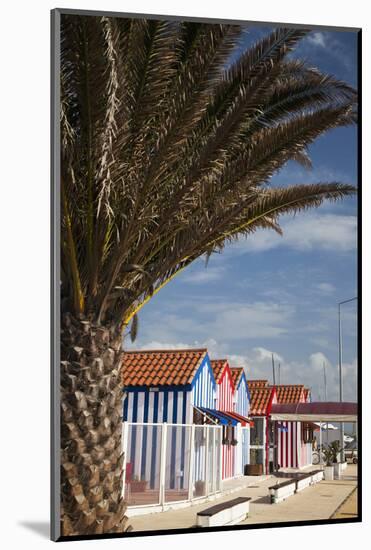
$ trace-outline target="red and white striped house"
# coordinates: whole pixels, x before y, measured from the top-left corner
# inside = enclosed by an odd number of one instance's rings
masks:
[[[289,421],[289,422],[275,422],[277,445],[277,462],[281,468],[302,468],[312,463],[312,446],[311,437],[307,435],[312,432],[312,427],[310,423],[296,422]],[[276,386],[278,404],[305,403],[310,401],[310,391],[302,385],[278,385]]]
[[[230,367],[226,358],[219,360],[212,360],[211,363],[216,383],[216,409],[225,412],[233,412],[235,409],[235,390]],[[223,432],[222,459],[222,479],[227,479],[235,476],[235,442],[237,442],[237,436],[235,427],[231,426],[223,426]]]

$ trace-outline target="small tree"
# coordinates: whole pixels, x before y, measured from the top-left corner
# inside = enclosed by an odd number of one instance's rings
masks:
[[[332,450],[329,445],[328,447],[324,447],[322,453],[323,451],[323,454],[326,466],[332,466],[333,460],[333,450]]]
[[[333,463],[337,463],[337,456],[341,453],[343,449],[340,447],[340,443],[337,439],[329,444],[329,447],[332,453],[333,461]]]

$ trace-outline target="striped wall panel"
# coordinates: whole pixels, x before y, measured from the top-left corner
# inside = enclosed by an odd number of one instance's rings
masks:
[[[249,404],[248,390],[247,383],[245,377],[242,377],[239,383],[238,387],[236,391],[236,402],[235,411],[243,416],[248,416],[249,412],[250,402]]]
[[[196,373],[191,387],[145,388],[126,388],[123,406],[123,420],[135,423],[158,423],[189,424],[193,423],[193,405],[215,408],[215,384],[209,359],[207,355]],[[134,426],[129,427],[128,448],[128,455],[127,460],[134,475],[150,481],[150,487],[155,489],[159,470],[159,462],[161,443],[161,431],[150,426]],[[190,428],[181,428],[168,429],[167,453],[169,464],[166,477],[166,488],[182,488],[187,486],[188,480],[189,434]],[[200,480],[204,478],[206,455],[204,445],[195,446],[195,480]]]
[[[196,374],[192,383],[191,404],[197,406],[201,406],[211,408],[215,408],[216,396],[216,386],[209,357],[206,355]],[[194,471],[194,481],[204,481],[206,473],[206,451],[205,442],[201,443],[207,432],[201,427],[196,426],[195,431]],[[190,422],[193,422],[193,418],[191,418]]]
[[[186,423],[190,418],[189,410],[191,407],[191,392],[180,387],[175,389],[162,389],[158,391],[150,391],[150,389],[131,389],[127,390],[123,406],[123,420],[130,422],[153,422]]]
[[[234,411],[234,389],[232,383],[231,377],[229,372],[229,368],[225,368],[225,369],[220,381],[217,386],[217,392],[216,409],[223,411]],[[236,447],[231,445],[222,445],[222,479],[227,479],[235,476],[235,471]]]
[[[192,383],[192,396],[191,401],[192,405],[210,408],[215,408],[216,393],[215,390],[215,382],[212,371],[209,357],[206,355],[196,374]]]
[[[287,428],[287,432],[279,429],[278,432],[278,461],[281,467],[286,468],[301,468],[312,464],[312,443],[304,443],[302,436],[302,427],[300,422],[281,422],[279,423],[283,428]]]
[[[217,409],[223,411],[234,411],[234,390],[229,373],[228,369],[225,369],[221,379],[217,386]]]
[[[280,422],[278,429],[278,462],[282,468],[299,468],[298,445],[298,435],[300,438],[300,430],[298,430],[297,422]]]

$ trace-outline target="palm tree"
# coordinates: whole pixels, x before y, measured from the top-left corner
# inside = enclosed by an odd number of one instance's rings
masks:
[[[286,56],[308,31],[280,28],[243,52],[244,30],[238,25],[83,16],[61,15],[61,200],[62,204],[61,297],[61,392],[62,531],[63,535],[118,532],[128,529],[121,495],[123,458],[121,448],[122,398],[119,377],[123,330],[132,322],[131,335],[136,336],[136,312],[169,280],[200,256],[221,250],[226,243],[264,227],[280,233],[279,216],[319,206],[324,200],[337,200],[354,193],[353,186],[334,182],[269,188],[269,178],[290,159],[310,168],[307,146],[329,129],[355,123],[356,92],[347,84]]]

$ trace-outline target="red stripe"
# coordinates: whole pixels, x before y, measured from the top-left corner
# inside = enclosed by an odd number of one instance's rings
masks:
[[[285,443],[286,447],[286,466],[287,468],[288,458],[288,430],[286,433],[286,439]],[[286,422],[286,426],[288,429],[288,422]]]
[[[280,462],[282,468],[283,466],[283,432],[281,428],[280,435],[280,448],[281,456],[281,460]],[[282,422],[281,425],[282,427]]]

